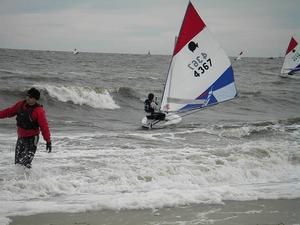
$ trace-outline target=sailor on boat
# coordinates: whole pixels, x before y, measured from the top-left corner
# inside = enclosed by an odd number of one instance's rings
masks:
[[[154,98],[154,94],[149,92],[148,97],[144,102],[144,111],[145,109],[147,119],[152,120],[158,120],[160,121],[165,119],[166,115],[165,113],[159,111],[158,103],[157,102],[157,97],[155,101]]]

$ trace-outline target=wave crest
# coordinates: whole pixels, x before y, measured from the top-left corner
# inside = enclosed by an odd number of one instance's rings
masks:
[[[49,85],[44,85],[46,86],[39,86],[40,89],[46,91],[50,97],[57,99],[58,101],[65,102],[71,102],[75,104],[82,105],[87,105],[96,108],[113,109],[120,108],[115,102],[110,94],[108,90],[104,89],[87,87],[67,86],[62,86],[58,87]]]
[[[116,92],[119,95],[125,98],[130,98],[139,99],[139,93],[137,92],[133,89],[129,87],[121,87],[117,89]]]
[[[219,126],[217,125],[212,128],[213,131],[217,132],[218,135],[225,137],[229,137],[242,138],[260,135],[269,135],[281,133],[291,132],[295,132],[299,131],[299,127],[300,117],[295,117],[297,118],[289,118],[284,120],[270,121],[265,121],[235,125],[223,125]]]

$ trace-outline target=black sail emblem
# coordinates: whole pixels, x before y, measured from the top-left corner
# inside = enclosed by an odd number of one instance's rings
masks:
[[[188,46],[189,50],[193,52],[195,52],[193,51],[200,46],[197,45],[199,44],[192,41],[188,44]]]

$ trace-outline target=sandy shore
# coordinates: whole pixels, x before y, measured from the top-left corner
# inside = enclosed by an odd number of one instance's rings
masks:
[[[219,225],[292,225],[300,224],[300,199],[292,200],[262,200],[241,202],[237,201],[226,201],[224,205],[206,204],[201,204],[186,206],[153,210],[129,210],[113,211],[109,210],[95,211],[91,211],[79,213],[49,213],[30,216],[18,216],[10,218],[12,220],[11,225],[99,225],[155,225],[198,225],[202,224]]]

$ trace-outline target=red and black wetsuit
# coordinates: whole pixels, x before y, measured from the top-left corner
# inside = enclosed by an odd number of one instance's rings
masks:
[[[155,112],[155,110],[152,106],[153,100],[147,99],[144,102],[144,111],[148,114],[146,115],[147,119],[158,120],[164,120],[166,115],[164,114],[166,113],[159,112]]]
[[[16,146],[15,159],[15,163],[22,164],[29,167],[34,156],[37,146],[40,130],[43,137],[46,142],[50,142],[51,140],[48,124],[46,117],[45,112],[42,106],[38,104],[32,105],[27,104],[25,100],[23,100],[18,102],[13,106],[6,109],[0,111],[0,118],[5,118],[17,116],[17,126],[18,140]]]

